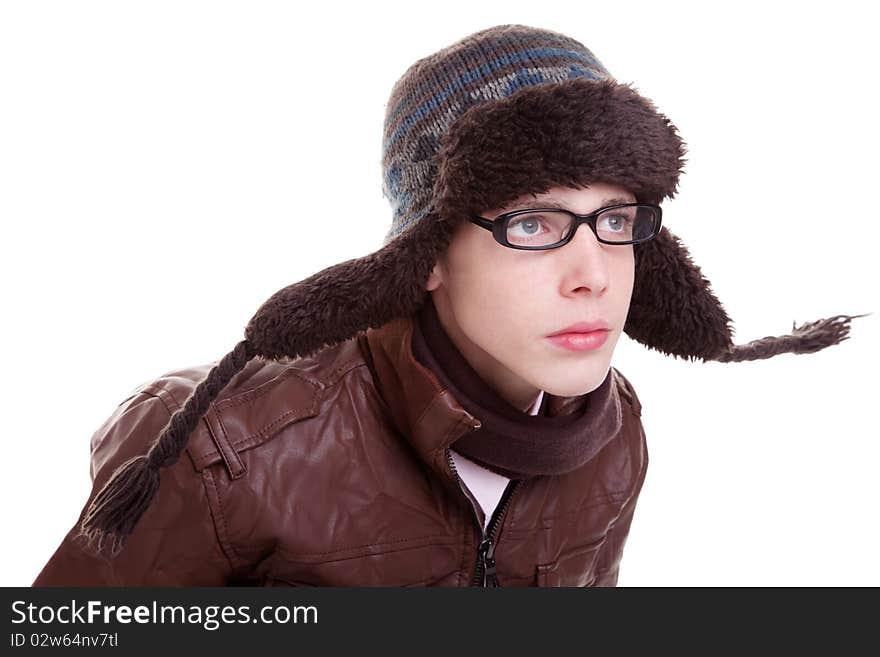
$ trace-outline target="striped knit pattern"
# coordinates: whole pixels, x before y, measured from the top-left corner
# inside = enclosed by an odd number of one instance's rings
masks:
[[[561,81],[576,77],[603,79],[612,77],[598,59],[581,43],[560,33],[521,25],[501,25],[477,32],[413,64],[395,84],[386,108],[382,150],[383,194],[390,202],[393,212],[392,226],[384,238],[383,247],[430,212],[441,137],[462,114],[473,105],[506,97],[524,87]]]

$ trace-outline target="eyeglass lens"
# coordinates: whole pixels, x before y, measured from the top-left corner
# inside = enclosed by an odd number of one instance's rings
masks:
[[[515,216],[508,221],[506,236],[510,244],[523,247],[536,246],[548,246],[564,241],[574,224],[574,219],[564,212],[548,210],[527,213]],[[598,236],[603,240],[610,242],[627,242],[648,238],[654,231],[655,213],[653,208],[645,206],[633,206],[607,210],[596,217],[596,228]]]

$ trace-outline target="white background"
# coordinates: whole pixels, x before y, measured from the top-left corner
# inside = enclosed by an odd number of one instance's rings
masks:
[[[276,290],[335,263],[378,250],[392,214],[381,192],[380,152],[385,104],[393,84],[411,63],[477,30],[511,21],[561,31],[586,44],[620,82],[631,82],[676,124],[690,151],[677,198],[664,203],[664,224],[681,237],[735,323],[737,343],[789,332],[793,322],[874,311],[875,315],[853,321],[851,339],[819,353],[738,364],[690,363],[658,354],[623,336],[612,363],[632,380],[642,402],[651,462],[622,562],[619,585],[880,585],[880,548],[876,380],[878,324],[877,79],[878,49],[867,3],[739,2],[736,6],[667,2],[445,2],[417,12],[411,3],[151,2],[4,2],[0,8],[0,216],[2,230],[3,454],[0,585],[29,585],[73,524],[89,494],[89,437],[134,387],[175,368],[217,360],[234,346],[257,307]]]

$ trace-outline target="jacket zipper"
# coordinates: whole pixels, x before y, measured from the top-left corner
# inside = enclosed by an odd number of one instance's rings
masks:
[[[510,499],[522,480],[511,479],[506,487],[500,501],[493,514],[486,530],[482,527],[477,510],[471,497],[466,493],[463,481],[457,471],[450,449],[446,447],[446,455],[451,469],[463,493],[468,499],[474,512],[474,518],[480,532],[481,540],[478,548],[475,574],[470,586],[495,587],[500,587],[497,577],[494,555],[495,541],[497,531],[509,505]],[[478,428],[482,424],[476,424],[473,428]]]

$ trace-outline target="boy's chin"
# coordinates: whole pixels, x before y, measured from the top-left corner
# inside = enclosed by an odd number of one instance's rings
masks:
[[[597,367],[587,366],[588,372],[580,371],[576,377],[560,377],[554,380],[543,379],[547,382],[543,385],[535,384],[541,389],[550,394],[560,397],[573,397],[587,394],[595,390],[604,382],[609,370],[607,363]]]

